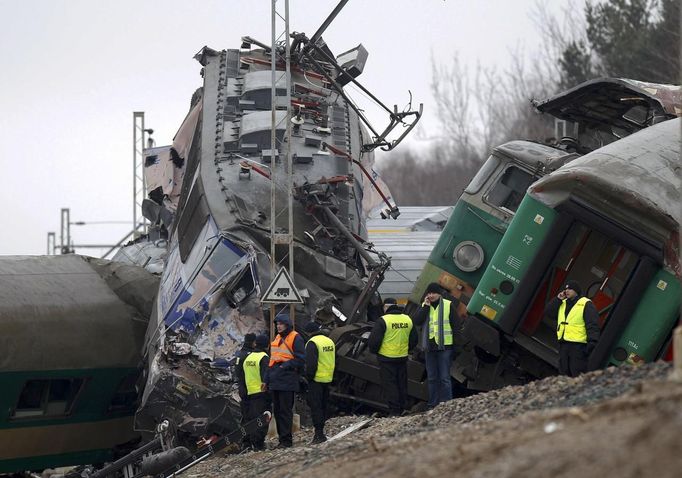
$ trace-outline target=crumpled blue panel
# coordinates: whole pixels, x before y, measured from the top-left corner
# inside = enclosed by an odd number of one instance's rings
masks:
[[[230,269],[244,257],[246,253],[226,238],[221,237],[189,285],[185,284],[174,303],[165,317],[164,322],[167,328],[175,332],[182,331],[193,333],[205,317],[208,310],[208,297],[216,285]],[[214,320],[210,325],[211,330],[220,325]],[[168,257],[180,260],[179,254],[172,254]],[[193,247],[204,247],[198,243]]]

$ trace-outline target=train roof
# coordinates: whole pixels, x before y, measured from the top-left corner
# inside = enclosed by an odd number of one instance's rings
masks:
[[[391,297],[401,300],[405,300],[409,297],[430,254],[437,242],[444,226],[453,210],[453,206],[418,206],[406,207],[400,207],[401,214],[396,220],[389,218],[385,219],[371,218],[367,220],[368,241],[374,244],[375,249],[384,253],[391,257],[391,265],[384,275],[384,279],[379,287],[379,291],[382,297]]]
[[[395,232],[418,231],[441,231],[450,216],[454,207],[450,206],[400,206],[400,215],[397,219],[389,218],[384,219],[377,217],[371,217],[367,219],[366,226],[369,234],[386,232],[387,233]]]
[[[531,168],[535,168],[539,166],[545,169],[552,170],[556,169],[570,160],[578,156],[574,153],[570,153],[565,150],[534,142],[525,140],[514,140],[495,147],[493,151],[513,158]]]
[[[35,371],[131,367],[139,366],[147,317],[120,298],[127,294],[137,294],[132,289],[153,290],[158,283],[157,278],[142,284],[152,276],[142,269],[75,255],[54,256],[0,256],[0,371]],[[113,264],[116,271],[111,278],[119,282],[114,287],[103,278],[105,263]],[[150,305],[153,293],[147,298]]]
[[[677,230],[682,219],[680,204],[680,192],[682,185],[679,173],[680,159],[681,120],[677,118],[657,124],[603,147],[575,160],[556,171],[536,181],[529,189],[529,194],[553,208],[571,196],[583,199],[634,230],[648,230],[658,229],[660,233],[665,235]]]
[[[378,288],[382,297],[392,297],[398,299],[408,299],[428,259],[440,236],[441,231],[417,231],[411,230],[388,232],[373,232],[370,228],[368,240],[374,244],[376,249],[391,257],[391,266],[385,273],[384,279]]]
[[[590,128],[618,128],[630,134],[648,126],[653,117],[662,115],[670,118],[682,115],[682,88],[677,85],[658,84],[620,78],[600,78],[585,82],[543,101],[534,100],[534,106],[541,112],[550,114],[560,119],[583,123]],[[646,107],[638,111],[632,108],[639,105]]]

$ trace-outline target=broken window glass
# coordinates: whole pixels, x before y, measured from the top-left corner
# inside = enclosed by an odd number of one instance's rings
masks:
[[[484,199],[490,204],[496,207],[502,208],[515,213],[528,188],[536,179],[528,172],[514,166],[510,166],[506,170],[497,183],[493,185]]]
[[[494,156],[490,156],[484,164],[479,170],[466,188],[465,187],[465,192],[469,194],[476,194],[480,189],[483,185],[489,178],[500,163],[500,160]]]
[[[169,327],[175,330],[179,329],[192,332],[202,320],[208,311],[209,307],[208,301],[211,291],[215,290],[215,286],[228,271],[246,254],[226,238],[221,237],[211,251],[209,256],[189,285],[181,294],[174,312],[168,315],[165,320]]]
[[[234,308],[242,302],[255,290],[256,286],[252,268],[248,263],[236,284],[227,291],[225,293],[226,298],[230,307]]]
[[[636,124],[640,126],[645,126],[649,118],[649,111],[648,107],[641,105],[636,105],[629,109],[623,116],[623,118]]]

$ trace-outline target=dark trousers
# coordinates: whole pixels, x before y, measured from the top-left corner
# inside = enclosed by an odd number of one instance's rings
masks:
[[[587,368],[588,359],[587,354],[587,345],[583,343],[569,342],[559,341],[559,373],[562,375],[567,375],[573,377],[585,372]]]
[[[276,422],[279,440],[279,443],[286,446],[292,446],[293,408],[295,391],[272,391],[273,414]]]
[[[245,401],[246,405],[246,412],[245,417],[247,422],[258,419],[269,407],[269,396],[265,393],[260,393],[249,396]],[[257,429],[252,433],[248,434],[245,441],[256,449],[264,449],[264,442],[268,429],[267,425]]]
[[[383,361],[379,360],[380,372],[380,378],[384,393],[384,398],[388,406],[390,415],[399,415],[405,410],[407,394],[407,361]]]
[[[242,396],[240,392],[240,404],[239,402],[240,408],[241,418],[240,424],[243,428],[248,421],[247,415],[248,413],[248,396]],[[242,443],[246,446],[250,445],[250,441],[248,436],[244,436],[242,439]]]
[[[428,407],[434,407],[439,403],[452,399],[452,388],[450,372],[450,368],[452,360],[453,349],[447,349],[443,350],[438,350],[426,351],[425,356],[429,396]]]
[[[308,384],[307,401],[311,411],[311,416],[316,433],[324,433],[324,427],[327,416],[327,406],[329,394],[329,384],[312,381]]]

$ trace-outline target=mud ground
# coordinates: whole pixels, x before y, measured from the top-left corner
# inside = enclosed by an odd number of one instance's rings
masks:
[[[622,367],[593,372],[577,378],[553,377],[523,386],[510,387],[444,403],[428,412],[397,418],[374,418],[366,427],[337,440],[314,446],[307,445],[313,430],[304,429],[295,434],[293,449],[221,454],[186,471],[182,476],[193,478],[206,477],[285,477],[307,476],[344,477],[514,477],[681,477],[682,471],[682,384],[668,380],[669,364],[658,363],[635,367]],[[368,417],[347,416],[332,418],[328,423],[328,437]],[[268,442],[269,447],[276,446],[276,439]]]

